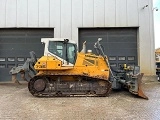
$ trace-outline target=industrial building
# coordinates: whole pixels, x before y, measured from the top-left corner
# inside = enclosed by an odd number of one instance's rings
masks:
[[[29,51],[35,51],[38,58],[43,55],[43,51],[44,45],[40,41],[41,38],[53,38],[51,37],[60,38],[68,38],[76,41],[78,46],[79,50],[81,50],[83,41],[87,41],[87,49],[91,49],[94,53],[94,49],[93,47],[94,43],[98,38],[102,38],[101,44],[104,46],[104,50],[107,55],[110,62],[112,66],[118,66],[125,63],[130,64],[139,65],[142,72],[146,75],[155,75],[155,47],[154,36],[153,5],[152,0],[1,0],[0,3],[0,81],[4,81],[11,80],[11,76],[9,75],[9,71],[13,66],[17,66],[22,65],[29,56]]]

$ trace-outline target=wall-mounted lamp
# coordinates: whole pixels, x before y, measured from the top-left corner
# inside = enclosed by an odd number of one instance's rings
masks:
[[[155,11],[154,10],[158,11],[158,9],[159,8],[155,7],[151,10]]]
[[[141,9],[144,9],[149,6],[147,5],[146,5]]]

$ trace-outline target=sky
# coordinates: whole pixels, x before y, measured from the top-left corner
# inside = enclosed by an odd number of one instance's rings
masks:
[[[154,14],[154,25],[155,39],[155,48],[160,48],[160,0],[153,0],[153,8],[157,7],[158,9],[158,10],[157,12],[154,8],[154,12],[153,10]]]

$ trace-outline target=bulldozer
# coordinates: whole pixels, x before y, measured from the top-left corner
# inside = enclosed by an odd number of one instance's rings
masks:
[[[30,53],[31,58],[26,61],[23,66],[14,67],[10,70],[10,74],[12,74],[12,80],[16,80],[17,73],[21,73],[21,76],[23,79],[28,81],[28,88],[29,92],[34,96],[39,97],[48,97],[71,96],[102,96],[104,97],[109,95],[112,89],[117,89],[119,90],[123,88],[127,89],[131,93],[145,99],[149,99],[143,92],[141,86],[141,80],[143,76],[143,73],[140,73],[140,67],[133,65],[128,65],[124,64],[123,66],[116,68],[110,65],[107,55],[105,55],[104,51],[104,47],[99,43],[103,38],[98,38],[93,47],[97,53],[93,53],[92,50],[86,50],[86,42],[84,42],[82,50],[79,53],[77,49],[77,45],[74,41],[64,38],[42,38],[41,41],[45,45],[44,50],[44,56],[37,60],[35,53],[32,50]],[[28,80],[25,77],[26,73],[29,75],[30,79]]]

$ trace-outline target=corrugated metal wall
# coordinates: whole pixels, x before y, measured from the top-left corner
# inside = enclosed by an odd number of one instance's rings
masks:
[[[65,37],[70,38],[78,42],[78,28],[85,27],[130,27],[134,26],[139,27],[138,38],[139,42],[138,47],[139,45],[139,64],[141,65],[141,69],[144,73],[153,75],[155,74],[154,51],[154,46],[153,17],[152,4],[152,0],[0,0],[0,28],[11,27],[54,27],[54,37]],[[148,5],[149,6],[143,9],[144,5]]]

